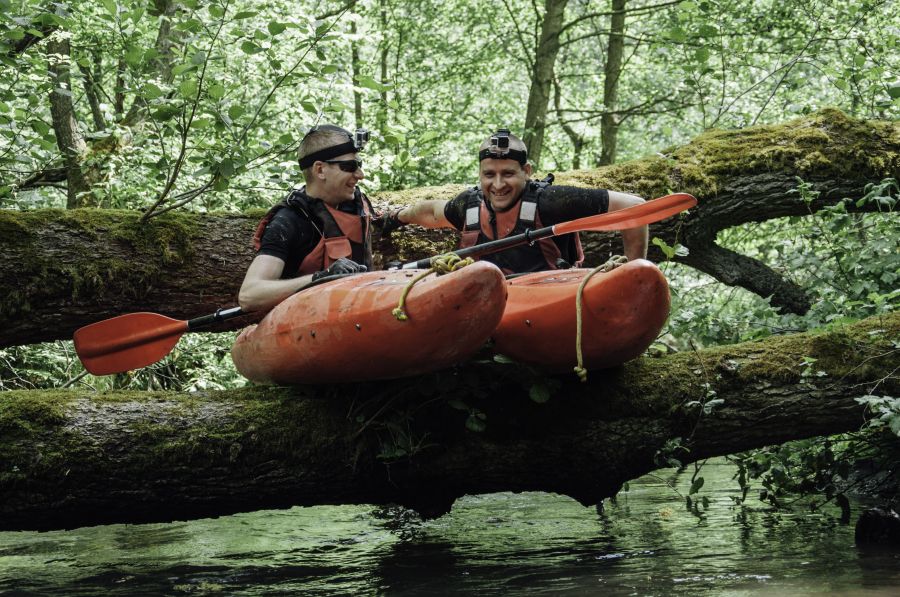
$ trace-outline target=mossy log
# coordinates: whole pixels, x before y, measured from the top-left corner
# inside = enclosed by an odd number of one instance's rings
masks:
[[[661,457],[675,456],[685,463],[795,439],[858,430],[867,418],[856,398],[874,391],[893,396],[900,388],[896,375],[900,314],[890,314],[821,334],[800,334],[694,352],[637,360],[617,369],[591,373],[586,384],[577,383],[574,375],[557,379],[548,402],[537,403],[528,398],[532,383],[548,383],[513,365],[487,362],[437,374],[386,383],[284,388],[276,387],[189,394],[171,393],[56,391],[0,392],[0,529],[48,529],[117,522],[167,521],[297,505],[368,503],[398,503],[432,516],[446,511],[458,496],[490,492],[538,490],[569,495],[587,505],[616,494],[623,483],[659,467]],[[717,406],[703,413],[714,392]]]
[[[138,212],[87,210],[0,211],[0,347],[69,338],[77,327],[126,312],[151,311],[186,320],[233,304],[244,272],[253,256],[249,242],[262,210],[236,215],[165,214],[142,225]],[[805,292],[764,264],[715,245],[716,234],[725,228],[791,215],[805,215],[848,197],[860,197],[866,184],[900,176],[900,122],[856,121],[835,110],[827,110],[786,124],[705,133],[687,145],[666,151],[661,155],[602,168],[558,174],[556,183],[616,189],[652,198],[674,190],[693,193],[701,203],[686,219],[674,218],[651,227],[651,234],[672,245],[677,241],[691,249],[689,255],[678,259],[729,284],[739,285],[771,298],[774,305],[801,314],[809,307]],[[427,231],[411,227],[376,245],[379,262],[408,261],[452,249],[457,235],[447,231]],[[374,198],[377,206],[395,206],[425,199],[454,197],[464,185],[449,185],[382,194]],[[603,263],[610,253],[621,253],[616,234],[586,234],[585,241],[589,264]],[[808,206],[795,190],[800,176],[821,194]],[[656,261],[663,257],[654,246],[649,257]],[[241,327],[246,321],[233,320],[227,327]]]

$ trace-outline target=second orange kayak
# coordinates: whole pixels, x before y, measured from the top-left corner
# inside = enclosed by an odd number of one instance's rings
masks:
[[[485,344],[501,319],[506,303],[506,283],[500,270],[490,262],[480,262],[442,276],[432,275],[418,282],[412,289],[406,301],[407,321],[398,321],[392,313],[407,283],[423,270],[378,271],[356,275],[301,291],[279,304],[256,325],[246,328],[238,337],[232,349],[232,358],[241,374],[253,381],[292,384],[348,382],[403,377],[441,369],[469,357]]]
[[[597,273],[588,281],[583,294],[582,316],[583,320],[582,347],[585,369],[596,369],[612,367],[639,356],[657,337],[669,314],[670,302],[668,284],[661,271],[650,261],[635,259],[607,273]],[[541,271],[512,278],[507,283],[509,296],[502,320],[493,334],[496,352],[549,371],[571,371],[576,364],[576,293],[583,279],[592,270],[584,269]]]

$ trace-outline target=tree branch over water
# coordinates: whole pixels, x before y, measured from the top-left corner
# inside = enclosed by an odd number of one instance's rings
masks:
[[[588,506],[616,494],[623,483],[662,466],[673,448],[683,463],[802,438],[858,430],[865,420],[864,407],[854,399],[874,390],[893,396],[900,388],[896,370],[900,314],[890,314],[825,333],[775,337],[762,341],[633,361],[617,369],[590,373],[587,385],[577,382],[574,375],[561,376],[548,402],[539,405],[528,398],[531,384],[541,379],[514,365],[475,362],[457,370],[391,382],[193,393],[49,391],[0,392],[0,530],[49,529],[118,522],[166,521],[298,505],[369,503],[397,503],[430,515],[444,514],[461,495],[505,491],[546,491],[569,495]],[[468,431],[465,421],[474,409],[487,416],[484,432]],[[475,387],[487,392],[485,399],[472,396]]]

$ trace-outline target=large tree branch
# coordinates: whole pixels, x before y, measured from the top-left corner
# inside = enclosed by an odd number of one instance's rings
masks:
[[[802,314],[810,309],[810,300],[804,289],[776,272],[758,260],[739,254],[719,246],[713,243],[697,248],[692,248],[687,256],[678,257],[678,261],[704,272],[729,286],[740,286],[762,297],[771,297],[771,304],[793,313]]]
[[[633,362],[613,370],[591,373],[587,385],[566,376],[547,404],[537,404],[528,399],[528,374],[512,365],[467,365],[465,379],[453,372],[386,383],[320,387],[266,388],[196,394],[123,392],[92,394],[72,390],[0,392],[0,529],[48,529],[100,523],[163,521],[295,505],[397,502],[433,516],[447,511],[455,499],[465,494],[535,490],[567,494],[589,506],[615,494],[624,482],[660,467],[670,440],[681,438],[677,455],[683,463],[801,438],[856,430],[864,423],[864,409],[855,399],[878,385],[880,393],[895,394],[900,388],[895,372],[900,334],[900,314],[891,314],[826,334],[793,336]],[[455,397],[486,414],[487,429],[479,434],[466,429],[467,412],[449,406]],[[712,390],[724,402],[705,415],[702,407]],[[815,359],[815,375],[806,375],[805,356]],[[472,397],[474,387],[490,392],[490,400]]]
[[[155,311],[186,320],[231,304],[252,256],[250,238],[262,212],[228,216],[222,215],[167,214],[141,225],[135,212],[83,210],[72,213],[50,210],[19,212],[0,210],[0,347],[70,337],[74,330],[93,321],[133,311]],[[559,174],[556,183],[622,190],[651,198],[675,190],[693,193],[701,203],[686,219],[674,218],[651,226],[651,234],[672,246],[678,241],[696,255],[722,256],[714,245],[719,230],[791,215],[806,216],[847,197],[862,197],[866,184],[888,177],[900,178],[900,123],[852,120],[833,110],[784,124],[727,132],[713,131],[664,155],[607,167]],[[415,260],[453,248],[456,237],[453,232],[409,229],[398,232],[375,248],[381,262]],[[450,199],[467,187],[449,185],[382,194],[374,199],[381,208],[426,199]],[[618,235],[584,234],[589,265],[603,263],[611,252],[620,253]],[[722,266],[709,267],[725,281],[772,274],[755,264],[753,270],[733,275]],[[819,195],[808,205],[797,191],[797,176],[802,176]],[[795,290],[782,284],[774,302],[786,296],[783,307],[802,304]],[[876,206],[848,204],[848,210],[874,210]],[[779,288],[772,278],[758,288]],[[660,260],[663,255],[651,248],[651,259]],[[749,260],[732,258],[732,263],[747,265]]]

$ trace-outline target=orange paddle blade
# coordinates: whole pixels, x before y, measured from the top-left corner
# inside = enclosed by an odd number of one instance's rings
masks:
[[[73,338],[76,352],[87,371],[94,375],[106,375],[136,369],[155,363],[167,355],[174,347],[182,334],[188,330],[188,322],[173,319],[154,313],[143,312],[123,315],[98,322],[81,328],[76,331]]]
[[[685,193],[677,193],[658,198],[635,206],[612,212],[605,213],[560,223],[552,227],[555,235],[572,232],[589,231],[606,231],[619,230],[638,227],[662,220],[697,205],[697,201],[692,195]]]

